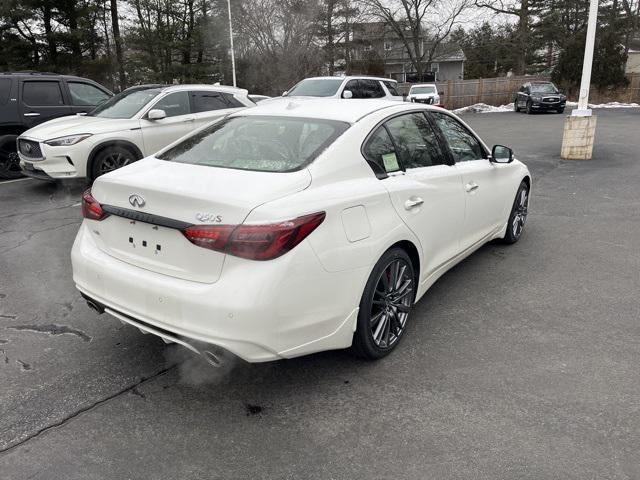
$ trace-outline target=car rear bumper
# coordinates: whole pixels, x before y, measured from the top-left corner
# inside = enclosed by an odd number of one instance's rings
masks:
[[[345,348],[351,345],[357,317],[358,305],[369,269],[334,273],[324,270],[308,243],[303,242],[290,252],[275,260],[260,262],[227,256],[220,279],[212,284],[184,280],[137,267],[112,257],[98,248],[88,231],[92,222],[84,220],[72,249],[73,279],[80,292],[103,305],[108,313],[139,328],[141,323],[149,331],[168,340],[191,345],[201,343],[217,346],[251,362],[260,362],[293,357],[323,350]]]

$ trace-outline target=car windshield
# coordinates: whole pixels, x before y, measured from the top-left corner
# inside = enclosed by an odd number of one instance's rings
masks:
[[[212,125],[161,154],[157,158],[170,161],[215,167],[271,172],[287,172],[301,169],[312,161],[349,127],[348,123],[328,120],[301,118],[264,116],[243,116],[228,118]]]
[[[149,89],[125,91],[113,97],[90,112],[87,116],[118,119],[127,119],[131,118],[163,90],[159,88],[149,88]]]
[[[287,92],[287,96],[303,96],[326,97],[335,95],[343,81],[343,79],[307,79],[300,82]]]
[[[436,88],[433,86],[421,86],[417,87],[412,87],[410,93],[413,94],[432,94],[436,93]]]
[[[557,89],[556,88],[553,84],[549,83],[544,83],[546,84],[532,84],[529,90],[533,93],[540,93],[544,94],[551,93],[557,93]]]

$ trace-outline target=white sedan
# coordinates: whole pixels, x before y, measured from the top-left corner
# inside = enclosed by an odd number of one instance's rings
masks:
[[[514,159],[510,148],[496,145],[491,152],[472,130],[452,113],[427,105],[380,101],[346,103],[342,100],[281,100],[238,112],[141,161],[100,177],[82,198],[84,219],[72,249],[73,279],[90,306],[171,342],[180,343],[217,364],[224,350],[253,363],[288,358],[325,350],[352,347],[355,352],[371,360],[383,357],[398,345],[410,320],[413,305],[441,275],[492,238],[514,243],[521,237],[526,218],[532,176],[525,165]]]
[[[130,88],[112,98],[84,116],[68,116],[48,121],[24,132],[17,140],[18,152],[23,173],[29,176],[44,180],[78,178],[92,179],[154,153],[211,121],[243,108],[254,106],[246,90],[218,85],[144,85]]]

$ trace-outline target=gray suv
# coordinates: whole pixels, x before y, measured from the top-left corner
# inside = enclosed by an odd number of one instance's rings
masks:
[[[89,79],[52,73],[28,72],[6,73],[0,72],[0,179],[16,178],[22,176],[16,149],[16,139],[23,132],[45,121],[64,116],[88,112],[111,97],[113,93],[101,85]]]

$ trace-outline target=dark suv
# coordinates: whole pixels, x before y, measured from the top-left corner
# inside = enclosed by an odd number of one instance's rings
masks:
[[[16,150],[16,138],[23,132],[36,125],[55,118],[78,113],[88,112],[112,96],[112,92],[94,81],[79,77],[37,72],[0,73],[0,179],[15,178],[21,176],[18,156]]]
[[[552,82],[546,81],[528,82],[522,85],[516,94],[514,100],[514,109],[517,113],[522,109],[528,114],[538,111],[546,111],[553,110],[559,113],[563,113],[566,105],[566,96],[560,92]]]

